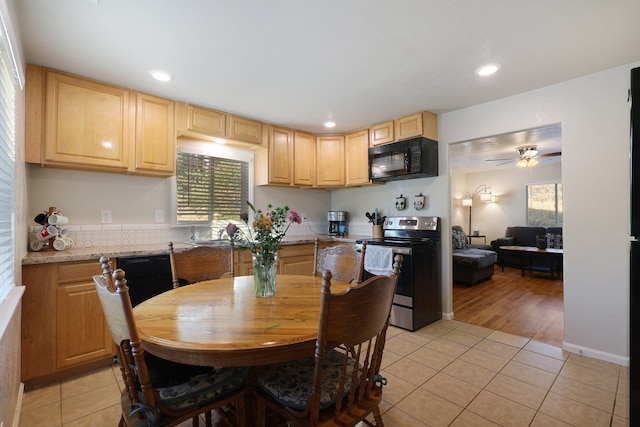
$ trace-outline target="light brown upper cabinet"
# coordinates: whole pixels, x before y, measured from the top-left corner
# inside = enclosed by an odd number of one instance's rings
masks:
[[[438,140],[437,121],[437,117],[435,114],[425,111],[399,118],[394,121],[395,139],[397,141],[415,137],[423,136],[433,140]]]
[[[345,185],[345,158],[344,154],[345,150],[345,137],[342,135],[335,135],[327,136],[323,135],[316,138],[316,187],[336,187]]]
[[[353,133],[347,134],[345,142],[346,150],[346,186],[356,186],[369,184],[368,167],[369,132],[367,128]]]
[[[267,126],[261,122],[198,106],[192,105],[182,102],[176,102],[176,126],[177,136],[206,141],[214,141],[218,138],[228,140],[231,145],[254,150],[267,146],[268,133]]]
[[[167,176],[175,172],[175,114],[173,101],[139,93],[120,87],[33,65],[27,65],[25,152],[25,161],[46,166],[82,170]]]
[[[374,146],[391,142],[395,141],[394,126],[394,120],[389,121],[371,126],[369,130],[371,147]]]
[[[293,131],[289,129],[273,126],[269,126],[268,133],[268,148],[260,150],[256,152],[256,185],[291,185],[293,181]]]
[[[61,167],[79,168],[84,165],[89,169],[119,171],[124,172],[128,169],[133,125],[130,121],[130,92],[124,88],[105,84],[38,67],[28,66],[27,81],[26,161]]]
[[[263,124],[260,122],[237,116],[227,114],[226,129],[227,138],[238,141],[246,142],[258,145],[263,144]]]
[[[175,171],[176,134],[175,129],[175,108],[174,101],[136,92],[135,155],[135,172],[157,175],[172,175]]]
[[[196,137],[226,138],[226,114],[218,111],[191,105],[181,102],[176,102],[176,125],[178,136],[184,135],[189,136]]]
[[[312,186],[315,184],[316,172],[316,149],[315,136],[307,133],[295,131],[294,134],[294,185],[299,186]]]

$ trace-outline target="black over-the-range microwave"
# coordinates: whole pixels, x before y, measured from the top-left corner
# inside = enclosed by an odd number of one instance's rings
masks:
[[[422,137],[415,138],[388,144],[376,146],[368,149],[369,172],[369,179],[377,181],[388,181],[404,179],[438,176],[438,154],[437,141]]]

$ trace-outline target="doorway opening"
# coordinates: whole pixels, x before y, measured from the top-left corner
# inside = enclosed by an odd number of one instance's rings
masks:
[[[513,226],[528,226],[527,187],[533,184],[562,184],[561,145],[561,124],[554,125],[465,141],[449,145],[451,188],[451,225],[470,231],[470,220],[473,224],[473,232],[485,237],[487,246],[505,235],[506,228]],[[494,266],[494,276],[490,279],[472,286],[452,283],[453,313],[456,320],[532,339],[560,347],[564,337],[564,319],[562,279],[543,272],[526,272],[524,277],[520,268],[506,266],[502,268],[499,263]],[[478,187],[488,187],[493,198],[491,203],[474,202],[472,212],[470,203],[462,203],[468,193]]]

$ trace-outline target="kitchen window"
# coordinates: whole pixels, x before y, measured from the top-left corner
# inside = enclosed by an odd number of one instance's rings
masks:
[[[238,221],[241,212],[248,212],[247,201],[251,201],[253,194],[253,152],[221,146],[211,143],[188,141],[179,141],[176,164],[176,172],[174,189],[175,211],[175,224],[182,225],[207,226],[213,230],[223,227],[230,221]]]
[[[550,184],[533,184],[527,185],[527,224],[530,226],[540,226],[544,227],[557,226],[562,226],[563,218],[562,191],[562,183],[552,183]]]

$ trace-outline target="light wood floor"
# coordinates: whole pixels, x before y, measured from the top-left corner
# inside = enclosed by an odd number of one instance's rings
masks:
[[[496,265],[494,274],[491,280],[483,282],[471,287],[454,283],[453,294],[454,318],[460,321],[531,339],[556,346],[562,346],[564,331],[563,282],[557,278],[551,279],[549,273],[525,273],[525,278],[521,277],[521,270],[507,267],[501,273],[501,267]]]

